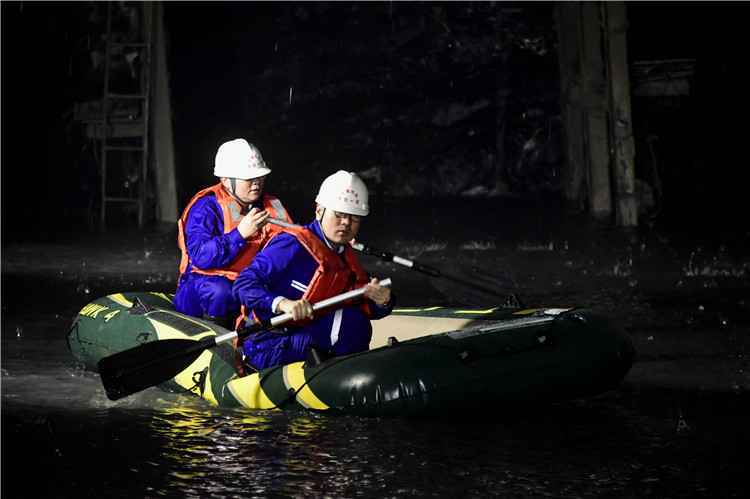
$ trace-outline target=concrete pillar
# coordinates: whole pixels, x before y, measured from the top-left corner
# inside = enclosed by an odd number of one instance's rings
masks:
[[[609,218],[612,213],[612,206],[609,165],[609,138],[607,108],[607,90],[604,61],[602,55],[602,37],[600,7],[599,2],[584,2],[581,7],[582,15],[583,36],[580,48],[581,52],[583,89],[585,104],[585,136],[588,159],[589,210],[594,217],[601,220]]]
[[[558,60],[560,69],[560,104],[565,142],[565,168],[563,169],[561,182],[565,199],[577,209],[582,209],[585,195],[584,180],[587,174],[587,165],[584,138],[584,115],[582,93],[580,46],[582,33],[581,20],[581,2],[558,2],[556,6],[556,20],[559,44]]]
[[[152,96],[151,135],[152,153],[157,199],[157,210],[156,215],[157,221],[166,222],[176,222],[178,217],[176,180],[175,175],[173,130],[166,48],[166,34],[164,26],[162,2],[154,2],[154,34],[152,44],[152,71],[153,79]]]
[[[638,225],[638,206],[635,191],[635,169],[634,165],[635,149],[632,127],[630,89],[626,41],[627,26],[626,9],[624,2],[602,2],[602,8],[604,23],[610,92],[610,108],[613,157],[613,170],[616,204],[615,209],[617,226],[634,227]]]

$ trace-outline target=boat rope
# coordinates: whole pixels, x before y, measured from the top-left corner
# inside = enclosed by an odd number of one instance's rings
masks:
[[[192,393],[197,387],[200,395],[202,397],[204,393],[206,380],[209,368],[205,367],[203,370],[197,371],[193,373],[192,378],[194,385],[187,390]]]

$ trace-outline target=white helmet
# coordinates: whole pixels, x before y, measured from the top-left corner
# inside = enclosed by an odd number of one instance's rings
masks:
[[[267,166],[257,148],[243,139],[236,139],[223,143],[218,149],[215,159],[214,175],[218,177],[234,178],[245,180],[261,177],[270,173],[272,171]]]
[[[369,214],[368,195],[368,190],[365,184],[355,173],[340,170],[325,179],[321,185],[320,189],[315,201],[325,208],[344,213],[360,216],[365,216]]]

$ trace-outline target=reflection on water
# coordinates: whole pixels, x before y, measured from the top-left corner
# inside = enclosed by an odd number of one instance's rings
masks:
[[[78,385],[78,395],[69,407],[52,395],[47,403],[21,403],[3,388],[3,488],[16,492],[7,497],[96,495],[121,497],[178,495],[192,497],[224,496],[267,497],[272,495],[306,497],[461,496],[480,497],[489,494],[516,497],[699,497],[705,494],[738,498],[745,489],[743,457],[750,439],[741,398],[712,399],[674,394],[639,394],[616,392],[594,399],[493,414],[476,413],[431,420],[377,419],[320,416],[308,413],[253,412],[209,407],[196,399],[149,390],[140,394],[139,404],[104,403],[101,386],[91,382]],[[31,489],[20,471],[30,465],[44,470],[49,480]]]
[[[4,405],[3,432],[3,484],[23,496],[49,493],[54,496],[95,495],[117,496],[260,497],[278,496],[317,497],[488,496],[529,497],[742,497],[745,490],[743,458],[749,435],[740,398],[706,399],[676,395],[615,392],[593,399],[490,414],[476,413],[431,420],[379,419],[322,416],[308,413],[254,412],[209,407],[186,396],[159,394],[166,405],[152,410],[132,407],[78,408]],[[41,465],[50,481],[27,491],[28,482],[20,478],[21,467]]]

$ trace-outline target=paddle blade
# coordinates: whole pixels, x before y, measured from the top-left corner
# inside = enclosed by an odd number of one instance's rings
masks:
[[[195,361],[205,349],[215,346],[214,336],[198,341],[187,339],[169,339],[149,342],[104,358],[99,361],[98,368],[107,396],[111,400],[117,400],[145,389],[165,382],[173,378]]]

